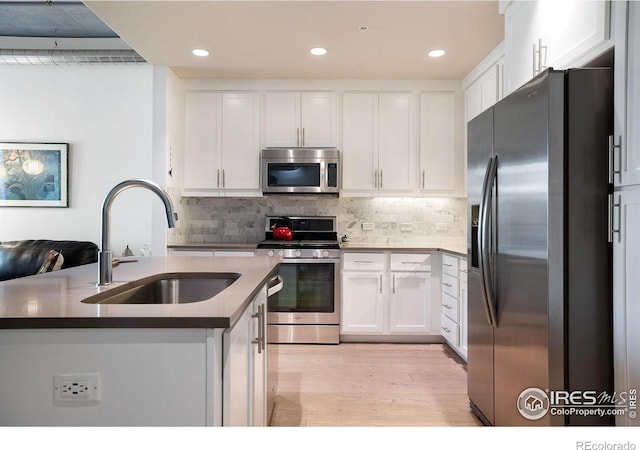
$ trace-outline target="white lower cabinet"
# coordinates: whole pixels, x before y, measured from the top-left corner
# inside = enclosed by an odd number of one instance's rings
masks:
[[[401,336],[409,340],[421,341],[425,336],[439,336],[439,305],[432,294],[431,277],[431,253],[356,252],[343,252],[341,340],[391,340],[395,337]]]
[[[266,425],[266,345],[264,341],[266,288],[263,287],[232,329],[125,328],[45,329],[0,329],[0,377],[3,387],[0,391],[0,426],[217,426],[226,425],[257,426]],[[94,386],[96,394],[71,396],[62,392],[65,380],[86,382],[90,389]]]
[[[219,257],[223,256],[225,257],[229,256],[234,257],[251,257],[255,256],[255,250],[251,249],[217,249],[213,248],[191,249],[178,249],[174,248],[169,250],[169,254],[173,256],[198,256],[213,257],[211,256]]]
[[[226,330],[223,336],[223,352],[225,356],[223,379],[226,383],[223,395],[223,426],[266,426],[266,327],[266,288],[263,288],[251,305],[245,311],[233,328]]]
[[[633,409],[624,415],[616,416],[616,425],[620,426],[625,425],[636,426],[640,425],[640,419],[637,415],[637,398],[640,387],[640,328],[637,323],[640,316],[640,254],[640,233],[640,186],[633,189],[614,193],[614,204],[613,227],[616,231],[613,235],[613,275],[614,315],[614,358],[615,392],[626,394]],[[633,406],[631,400],[635,400]]]
[[[453,349],[466,360],[467,354],[467,263],[466,258],[444,253],[442,259],[441,297],[442,305],[441,330],[442,335]]]

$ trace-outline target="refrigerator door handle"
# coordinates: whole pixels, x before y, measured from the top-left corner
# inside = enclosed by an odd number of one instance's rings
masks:
[[[490,247],[491,225],[490,218],[493,189],[495,181],[498,161],[497,156],[489,158],[482,188],[482,196],[479,211],[478,246],[480,255],[479,262],[479,268],[481,279],[482,296],[488,323],[493,327],[497,327],[496,310],[491,271],[491,252]]]

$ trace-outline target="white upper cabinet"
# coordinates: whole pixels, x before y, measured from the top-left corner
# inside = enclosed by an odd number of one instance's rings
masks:
[[[616,2],[615,19],[616,27],[615,78],[614,86],[615,93],[614,136],[612,144],[616,147],[611,149],[612,165],[611,169],[613,181],[616,186],[640,185],[640,128],[638,124],[640,117],[640,5],[636,2]]]
[[[417,159],[417,116],[415,96],[413,93],[384,93],[351,92],[343,94],[343,139],[342,150],[343,172],[343,195],[378,195],[387,194],[392,195],[411,194],[415,193],[415,170]]]
[[[209,91],[186,91],[185,96],[185,129],[183,195],[232,195],[236,194],[245,196],[260,195],[260,176],[259,172],[260,150],[260,97],[258,93],[213,92]]]
[[[548,67],[563,69],[576,66],[580,59],[606,44],[609,39],[609,20],[610,2],[602,0],[598,1],[568,0],[559,1],[551,0],[540,0],[536,1],[521,1],[511,2],[505,12],[505,57],[507,93],[512,92]]]
[[[222,94],[214,92],[187,91],[185,95],[185,131],[183,188],[185,192],[218,189],[216,176],[220,168],[219,156],[221,147],[221,134]]]
[[[462,104],[462,95],[454,92],[430,92],[420,94],[420,167],[419,180],[421,192],[438,196],[449,195],[461,195],[464,191],[464,164]]]
[[[503,98],[504,92],[503,84],[504,78],[504,57],[501,57],[499,60],[493,63],[476,79],[465,89],[465,122],[469,121],[496,103]]]
[[[285,92],[266,92],[266,125],[265,138],[267,147],[337,147],[337,135],[338,101],[336,92],[315,91],[305,92],[289,91]]]
[[[537,52],[537,48],[542,37],[542,19],[540,15],[539,1],[523,1],[521,2],[511,2],[505,13],[505,76],[507,84],[507,93],[512,92],[537,74],[540,56]]]

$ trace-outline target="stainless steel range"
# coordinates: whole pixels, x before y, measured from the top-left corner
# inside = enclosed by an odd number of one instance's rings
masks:
[[[337,237],[336,217],[289,217],[286,222],[291,229],[293,236],[291,240],[275,240],[273,229],[282,223],[283,217],[270,216],[266,217],[265,240],[257,245],[257,255],[279,256],[283,258],[278,272],[284,281],[282,290],[268,298],[268,317],[267,337],[269,343],[312,343],[339,344],[340,292],[340,248]]]

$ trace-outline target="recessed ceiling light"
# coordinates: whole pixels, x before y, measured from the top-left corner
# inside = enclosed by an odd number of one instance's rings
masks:
[[[203,57],[207,56],[209,55],[209,51],[199,48],[197,48],[192,50],[192,54],[196,56]]]
[[[328,51],[324,48],[321,47],[311,48],[310,52],[312,55],[319,56],[325,55],[327,52]]]
[[[440,57],[446,54],[446,51],[441,49],[435,49],[433,50],[432,50],[427,53],[429,57],[436,58]]]

